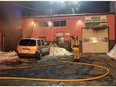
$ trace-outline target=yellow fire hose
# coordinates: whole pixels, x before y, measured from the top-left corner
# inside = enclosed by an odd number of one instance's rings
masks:
[[[66,62],[66,61],[61,61],[61,64],[65,64],[66,63],[67,64],[67,63],[70,63],[70,64],[81,64],[81,65],[93,66],[98,68],[101,68],[107,71],[107,72],[104,74],[103,75],[97,76],[96,77],[92,77],[92,78],[83,78],[83,79],[44,79],[44,78],[23,78],[23,77],[0,77],[0,80],[31,80],[31,81],[45,81],[45,82],[80,82],[80,81],[89,81],[89,80],[96,80],[96,79],[99,79],[105,77],[106,75],[108,75],[109,72],[109,69],[103,66],[97,65],[96,64],[81,63],[81,62]],[[35,67],[35,68],[39,66],[27,66],[27,67],[19,67],[21,70],[22,68],[34,68]],[[49,64],[49,66],[52,66],[53,65],[53,66],[57,64]],[[15,69],[15,68],[9,68],[9,69]],[[60,63],[58,64],[57,65],[60,65]],[[45,66],[45,65],[44,65]],[[48,66],[48,65],[47,66]],[[1,70],[1,69],[0,70]]]

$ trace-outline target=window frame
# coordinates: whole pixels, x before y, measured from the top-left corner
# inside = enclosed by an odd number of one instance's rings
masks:
[[[53,27],[66,27],[67,23],[66,20],[54,20],[53,23]],[[55,25],[55,22],[58,22],[58,25]],[[62,24],[62,22],[65,22],[65,24]]]
[[[49,26],[49,21],[47,20],[36,20],[37,27],[47,28],[51,26]]]

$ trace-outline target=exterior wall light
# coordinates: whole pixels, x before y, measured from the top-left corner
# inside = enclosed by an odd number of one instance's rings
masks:
[[[76,21],[79,23],[83,21],[81,20]]]
[[[49,28],[50,27],[52,26],[52,22],[48,21]]]
[[[33,26],[34,22],[34,21],[32,21],[31,23]]]

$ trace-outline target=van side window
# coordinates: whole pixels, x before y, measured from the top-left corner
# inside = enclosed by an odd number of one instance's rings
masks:
[[[40,46],[41,44],[40,40],[36,40],[38,41],[38,45]]]
[[[44,40],[41,40],[42,44],[43,46],[44,44]]]

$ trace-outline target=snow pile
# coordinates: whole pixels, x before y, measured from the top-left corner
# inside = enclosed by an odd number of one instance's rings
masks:
[[[68,51],[64,48],[61,48],[59,47],[55,44],[56,45],[52,45],[50,48],[50,53],[48,54],[53,55],[62,55],[60,56],[65,55],[70,55],[74,54]]]
[[[4,52],[0,51],[0,62],[7,61],[15,59],[18,59],[18,57],[16,53],[17,52],[12,51],[14,52]]]
[[[107,53],[107,55],[115,59],[116,61],[116,43],[115,46],[111,49],[109,53]]]

